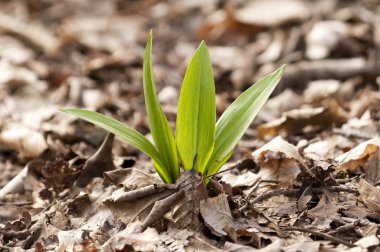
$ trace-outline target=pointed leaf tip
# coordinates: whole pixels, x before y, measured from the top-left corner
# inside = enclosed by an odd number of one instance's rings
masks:
[[[176,126],[176,140],[178,152],[181,159],[182,166],[186,170],[190,170],[195,165],[195,169],[202,173],[206,164],[212,152],[214,144],[216,114],[215,101],[215,88],[213,71],[210,56],[206,45],[203,40],[199,45],[197,49],[189,63],[183,82],[179,98],[177,119]]]
[[[208,175],[215,173],[228,158],[230,154],[253,120],[280,80],[285,67],[284,65],[272,73],[264,77],[241,94],[226,110],[222,115],[216,124],[215,137],[215,145],[214,150],[206,169]]]

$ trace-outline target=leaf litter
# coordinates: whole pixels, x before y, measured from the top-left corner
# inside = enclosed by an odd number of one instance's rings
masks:
[[[145,1],[127,2],[113,0],[75,3],[38,1],[32,3],[4,1],[0,4],[5,13],[0,16],[0,40],[6,49],[0,49],[0,105],[0,199],[0,248],[4,250],[18,249],[44,251],[269,251],[308,251],[331,250],[376,251],[379,245],[380,202],[379,196],[379,95],[377,54],[379,42],[378,6],[371,1],[357,1],[353,4],[342,1],[248,1],[239,5],[231,1],[193,2],[184,1],[168,2]],[[214,66],[217,100],[217,117],[248,86],[283,63],[288,65],[275,96],[268,101],[238,146],[231,159],[205,188],[201,177],[193,171],[183,174],[178,183],[170,186],[162,183],[146,156],[94,126],[58,113],[58,107],[82,106],[113,116],[147,135],[148,123],[143,106],[142,69],[144,40],[151,27],[156,33],[155,63],[159,97],[173,129],[177,106],[176,102],[187,56],[195,47],[195,40],[204,39],[209,43]],[[272,15],[261,16],[269,11]]]

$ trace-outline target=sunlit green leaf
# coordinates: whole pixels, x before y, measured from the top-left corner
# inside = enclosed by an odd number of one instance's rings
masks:
[[[179,99],[177,120],[176,125],[176,142],[182,165],[186,171],[192,168],[195,156],[196,156],[196,169],[202,173],[212,152],[214,140],[216,111],[215,104],[215,87],[212,66],[208,50],[206,44],[202,41],[192,58],[187,69],[183,82]]]
[[[166,169],[171,178],[171,183],[175,182],[179,175],[179,165],[178,156],[173,133],[169,125],[166,117],[159,103],[153,78],[151,55],[152,47],[152,33],[151,31],[145,51],[143,71],[144,94],[147,113],[148,116],[150,129],[156,146],[163,159],[163,165],[162,169]]]
[[[62,111],[79,117],[104,129],[118,136],[153,159],[157,166],[161,168],[157,170],[162,179],[167,183],[171,181],[171,179],[168,175],[162,168],[162,167],[166,167],[162,163],[160,155],[156,149],[149,140],[140,133],[126,125],[112,118],[93,111],[86,110],[80,109],[59,109]]]
[[[215,144],[213,153],[206,168],[208,175],[215,173],[221,166],[215,166],[215,162],[219,162],[224,161],[226,157],[234,148],[249,126],[252,121],[266,101],[280,80],[285,66],[282,67],[260,80],[244,92],[230,105],[222,115],[216,124],[215,137]]]

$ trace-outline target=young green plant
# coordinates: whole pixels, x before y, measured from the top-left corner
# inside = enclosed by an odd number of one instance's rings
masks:
[[[212,66],[208,50],[206,44],[202,41],[191,59],[184,78],[179,99],[175,138],[166,117],[159,103],[153,77],[151,54],[152,54],[152,33],[151,31],[146,47],[143,68],[143,83],[146,108],[150,128],[154,144],[149,141],[146,137],[132,128],[112,118],[93,111],[81,109],[61,109],[61,111],[77,116],[94,124],[118,136],[147,155],[151,158],[158,173],[165,183],[175,183],[180,173],[180,166],[186,171],[194,168],[205,176],[209,176],[217,172],[220,168],[230,157],[236,145],[280,80],[285,66],[264,77],[241,94],[226,110],[216,123],[215,87]]]

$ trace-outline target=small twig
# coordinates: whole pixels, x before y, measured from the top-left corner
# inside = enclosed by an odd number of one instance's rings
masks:
[[[347,241],[340,238],[335,237],[329,234],[324,233],[306,228],[298,227],[280,227],[288,231],[295,231],[306,232],[319,237],[324,238],[330,241],[340,244],[342,244],[348,247],[352,247],[356,246]]]

